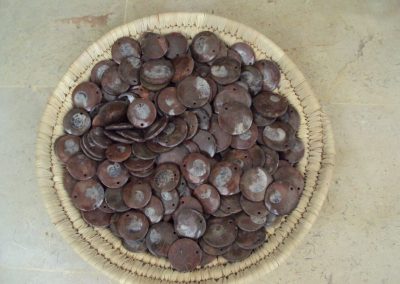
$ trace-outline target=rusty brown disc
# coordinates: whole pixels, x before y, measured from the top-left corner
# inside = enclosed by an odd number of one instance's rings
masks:
[[[249,149],[255,145],[257,140],[258,134],[258,130],[257,126],[253,123],[250,128],[250,129],[243,133],[239,135],[236,135],[232,137],[231,145],[229,145],[233,148],[238,149]]]
[[[282,157],[290,163],[293,164],[299,162],[304,155],[305,151],[304,145],[301,139],[297,138],[296,137],[294,145],[290,149],[285,151],[282,153]]]
[[[67,134],[62,136],[58,137],[54,144],[54,149],[55,153],[59,159],[63,162],[67,162],[69,158],[81,151],[80,144],[80,137],[79,137],[72,135]]]
[[[164,214],[164,210],[163,205],[160,199],[157,197],[153,195],[150,200],[148,204],[142,209],[143,212],[152,224],[160,222],[162,219]]]
[[[239,62],[240,63],[242,63],[241,57],[238,52],[237,52],[231,48],[228,48],[227,52],[227,56]]]
[[[264,217],[268,215],[268,211],[264,204],[263,200],[258,202],[252,201],[248,199],[243,195],[240,198],[240,203],[241,207],[246,213],[246,214],[257,217]]]
[[[144,138],[145,140],[149,140],[154,138],[162,132],[167,125],[168,123],[168,117],[166,116],[161,116],[160,118],[155,121],[152,125],[145,130],[144,134]]]
[[[178,186],[180,179],[180,172],[178,166],[172,163],[164,163],[166,164],[161,164],[156,168],[154,176],[151,181],[151,185],[154,190],[160,193],[164,191],[170,191],[174,189]]]
[[[228,213],[223,212],[223,211],[219,209],[210,215],[212,215],[212,216],[221,218],[224,217],[230,216],[230,214]]]
[[[82,217],[85,221],[87,223],[93,226],[100,227],[106,227],[110,225],[112,214],[110,213],[106,213],[98,209],[96,209],[92,211],[81,211]]]
[[[147,169],[140,171],[131,171],[129,172],[131,176],[139,178],[145,178],[150,177],[154,174],[155,170],[155,168],[153,164],[149,169]]]
[[[187,38],[182,34],[178,32],[173,32],[165,35],[165,37],[168,42],[168,50],[165,56],[170,59],[173,59],[179,56],[184,55],[185,55],[188,50],[188,46],[189,47]]]
[[[178,207],[174,212],[172,216],[174,218],[178,215],[181,210],[186,209],[192,209],[197,211],[201,213],[203,213],[203,208],[200,202],[195,198],[191,196],[182,196],[179,201],[179,203]]]
[[[216,58],[219,52],[221,44],[222,44],[220,40],[214,33],[207,31],[203,31],[195,35],[190,46],[191,52],[195,60],[202,63],[209,62]]]
[[[70,196],[75,185],[78,181],[71,176],[68,171],[65,170],[63,176],[63,183],[64,187],[68,194]]]
[[[200,263],[201,267],[205,267],[206,266],[212,262],[216,259],[216,256],[211,255],[206,253],[203,250],[202,254],[201,265]]]
[[[191,139],[197,133],[199,126],[199,122],[196,114],[192,112],[186,111],[181,115],[181,117],[186,123],[188,127],[188,131],[186,139]]]
[[[202,77],[205,78],[210,75],[210,65],[202,63],[195,61],[193,75],[197,75]]]
[[[126,160],[130,157],[131,153],[131,147],[125,144],[120,143],[109,145],[105,153],[108,160],[112,162],[122,162]]]
[[[109,59],[100,61],[92,68],[90,77],[90,81],[94,82],[96,84],[100,84],[103,75],[106,70],[113,66],[116,66],[116,63],[112,60],[107,60]]]
[[[210,117],[206,110],[202,108],[196,108],[198,109],[193,109],[191,112],[195,114],[197,116],[198,122],[198,126],[199,128],[204,130],[208,130],[210,126]]]
[[[191,196],[192,193],[190,188],[189,188],[185,179],[183,175],[181,175],[180,183],[179,184],[177,188],[178,193],[180,197],[189,196]]]
[[[271,213],[267,217],[267,221],[264,226],[266,228],[274,227],[279,225],[281,221],[284,217],[282,216],[278,216]]]
[[[224,89],[216,95],[216,96],[213,103],[215,113],[220,113],[221,109],[222,108],[224,104],[231,102],[237,102],[249,107],[251,106],[252,100],[250,94],[242,87],[236,84],[227,85],[232,87]]]
[[[91,179],[83,181],[78,181],[75,185],[71,194],[72,201],[77,208],[83,211],[91,211],[99,208],[103,201],[104,197],[104,189],[100,183],[94,179]]]
[[[178,117],[176,117],[169,121],[167,125],[159,135],[155,138],[156,142],[163,146],[168,147],[174,147],[178,145],[184,141],[186,139],[188,131],[188,127],[185,121]]]
[[[118,231],[117,227],[117,223],[119,218],[121,214],[122,213],[114,213],[111,217],[111,219],[109,228],[112,233],[116,236],[120,238],[122,238],[121,237]]]
[[[122,238],[126,240],[138,240],[143,239],[146,235],[148,231],[149,227],[149,222],[146,216],[142,213],[138,211],[134,210],[130,210],[121,215],[118,219],[117,225],[117,229]]]
[[[240,247],[244,249],[251,250],[256,248],[260,246],[265,243],[266,237],[266,232],[264,228],[262,228],[254,232],[250,232],[241,230],[238,231],[238,235],[236,240],[236,244]]]
[[[299,170],[291,166],[282,166],[277,169],[273,176],[275,181],[280,180],[285,181],[292,185],[295,188],[299,195],[303,192],[304,186],[304,179],[302,175]]]
[[[116,123],[109,125],[103,128],[106,130],[114,131],[117,130],[127,130],[134,129],[134,127],[131,123],[125,122],[119,122],[121,123]]]
[[[160,193],[159,192],[159,197],[161,200],[163,204],[164,209],[164,213],[165,215],[169,215],[173,213],[175,211],[179,204],[179,195],[177,191],[177,190],[174,189],[170,191],[164,191]]]
[[[210,127],[209,132],[214,136],[215,140],[216,148],[216,152],[218,153],[227,149],[230,145],[232,140],[232,136],[226,132],[222,130],[218,122],[218,117],[214,115],[211,118]]]
[[[231,149],[233,150],[229,150],[224,156],[225,161],[233,163],[239,166],[242,170],[246,170],[252,167],[253,162],[248,150],[247,150]]]
[[[66,114],[63,120],[63,123],[64,131],[70,134],[74,135],[79,136],[83,134],[89,130],[91,126],[91,120],[90,116],[84,109],[78,108],[73,108]]]
[[[293,166],[287,161],[285,160],[278,160],[278,164],[277,169],[280,169],[278,168],[289,166],[289,167]]]
[[[97,171],[97,175],[101,182],[106,186],[110,188],[117,188],[121,187],[128,181],[129,177],[128,171],[127,170],[122,164],[105,160],[98,167]]]
[[[253,232],[259,230],[259,229],[264,227],[264,225],[266,222],[267,218],[266,216],[258,217],[256,216],[248,215],[244,212],[239,213],[241,214],[235,215],[235,221],[240,230],[251,232]]]
[[[216,248],[220,248],[225,247],[231,245],[235,241],[237,234],[238,228],[237,228],[233,219],[228,217],[222,218],[217,218],[213,217],[215,218],[210,218],[207,222],[207,227],[205,232],[203,236],[203,240],[209,245]]]
[[[168,49],[168,42],[166,38],[166,37],[160,34],[149,32],[145,32],[142,36],[140,40],[142,51],[143,56],[147,59],[158,59],[162,57],[167,53]]]
[[[106,137],[115,142],[126,144],[130,144],[133,143],[133,140],[128,138],[125,138],[125,132],[131,131],[134,132],[131,130],[126,130],[114,131],[104,130],[103,132]],[[124,136],[120,135],[121,132],[121,135],[123,132]]]
[[[206,112],[210,118],[213,114],[213,110],[212,107],[210,103],[206,103],[201,109],[205,111],[206,111]]]
[[[209,177],[209,181],[218,191],[222,195],[232,195],[236,194],[240,192],[239,186],[241,171],[240,167],[233,163],[224,161],[216,164],[213,168]]]
[[[140,73],[141,61],[138,57],[130,56],[132,57],[127,57],[122,60],[121,63],[118,68],[118,72],[119,76],[123,82],[127,83],[130,85],[138,85],[140,82]]]
[[[265,117],[270,118],[276,118],[284,114],[288,107],[288,102],[286,98],[278,94],[270,92],[264,91],[255,96],[253,100],[253,106],[256,112]]]
[[[247,131],[251,127],[253,118],[251,110],[243,104],[236,102],[229,102],[231,103],[224,104],[219,113],[218,118],[218,122],[221,128],[228,133],[232,135],[239,135]]]
[[[162,153],[158,154],[156,162],[157,162],[157,164],[169,163],[173,163],[179,166],[182,162],[185,156],[189,154],[189,152],[187,148],[183,145],[178,145],[178,146],[167,152]]]
[[[262,75],[263,79],[263,90],[268,91],[272,91],[276,89],[279,86],[280,78],[281,77],[279,67],[275,62],[267,60],[263,59],[265,60],[260,60],[256,62],[255,62],[254,66],[259,70]]]
[[[259,127],[264,127],[273,123],[274,121],[275,123],[276,118],[268,118],[263,116],[257,112],[253,110],[253,115],[254,123]]]
[[[280,117],[279,116],[279,120],[280,120],[287,123],[297,132],[300,126],[300,116],[296,109],[293,106],[289,105],[288,106],[286,113]]]
[[[158,154],[152,151],[147,147],[146,143],[138,143],[134,142],[133,144],[132,142],[132,153],[138,158],[144,160],[152,160],[156,158]]]
[[[143,86],[150,90],[154,89],[158,89],[151,86],[152,85],[161,86],[168,83],[172,78],[174,74],[174,68],[172,64],[169,60],[163,59],[157,59],[155,60],[151,60],[144,63],[143,64],[140,70],[140,80]]]
[[[117,100],[118,96],[118,94],[116,93],[112,93],[112,91],[109,91],[103,88],[102,87],[102,92],[104,101],[108,102],[115,101]]]
[[[199,146],[194,142],[191,140],[186,140],[183,142],[183,146],[187,149],[189,153],[196,153],[200,152]]]
[[[273,174],[276,170],[278,168],[279,160],[279,155],[277,152],[266,146],[261,146],[262,150],[264,151],[265,157],[264,169],[270,174]]]
[[[231,46],[231,49],[238,53],[240,57],[241,61],[244,65],[253,65],[255,61],[255,54],[251,46],[248,44],[244,42],[237,42]]]
[[[127,91],[129,88],[129,84],[123,81],[122,80],[119,74],[117,66],[113,66],[109,68],[104,72],[104,73],[101,80],[101,86],[108,94],[112,96],[116,96]]]
[[[143,238],[144,239],[136,240],[123,240],[122,245],[126,250],[137,253],[144,252],[148,251],[147,250],[145,239]]]
[[[114,132],[108,131],[105,131],[105,134],[111,139],[115,141],[128,144],[133,144],[131,143],[136,142],[141,143],[145,141],[142,130],[141,129],[129,130],[131,129],[127,129],[123,130],[118,130]]]
[[[137,99],[131,103],[128,108],[127,112],[127,116],[128,120],[136,127],[139,128],[145,128],[149,126],[155,121],[157,114],[157,113],[156,109],[154,105],[150,100],[142,99]]]
[[[149,202],[151,198],[152,194],[150,184],[146,183],[139,183],[131,181],[124,186],[122,190],[122,195],[124,203],[129,207],[135,209],[140,209],[146,206]]]
[[[167,115],[174,116],[179,115],[185,112],[186,108],[179,100],[178,100],[176,91],[177,92],[175,87],[167,87],[161,91],[157,97],[157,104],[160,109],[163,113]]]
[[[253,96],[257,94],[261,91],[263,82],[262,80],[262,76],[258,69],[252,66],[246,66],[242,68],[242,72],[240,75],[240,81],[246,84],[247,84],[249,91]]]
[[[168,258],[173,268],[178,271],[182,272],[193,271],[196,267],[200,265],[202,257],[202,252],[197,242],[187,238],[183,238],[175,241],[170,247],[168,253]]]
[[[81,153],[77,153],[68,160],[66,164],[66,168],[73,178],[74,178],[78,180],[87,180],[93,177],[96,173],[96,169],[97,165],[96,162],[90,159],[83,154]]]
[[[89,82],[83,82],[81,83],[75,87],[72,93],[72,99],[73,103],[76,108],[82,108],[88,111],[91,111],[95,106],[101,102],[102,98],[102,94],[100,89],[95,83]]]
[[[88,135],[87,133],[83,135],[81,140],[80,141],[80,147],[83,153],[91,159],[97,161],[102,161],[105,157],[105,150],[92,142],[89,141]]]
[[[110,208],[116,212],[124,212],[129,210],[130,208],[124,203],[122,195],[122,188],[113,189],[109,188],[108,187],[105,191],[105,196],[104,198],[105,202],[108,206]]]
[[[153,140],[150,140],[146,141],[146,146],[152,151],[156,153],[164,153],[170,151],[171,151],[171,147],[166,147],[159,144]]]
[[[93,118],[92,125],[93,127],[106,126],[114,123],[121,122],[121,120],[124,120],[126,116],[126,112],[128,104],[126,102],[120,101],[116,101],[112,102],[109,102],[104,104],[99,110],[98,114]]]
[[[170,246],[175,242],[178,238],[171,223],[161,222],[156,224],[151,225],[146,236],[145,242],[148,249],[153,255],[161,257],[167,257]]]
[[[230,246],[224,247],[216,248],[208,244],[202,239],[200,239],[199,242],[199,246],[200,246],[202,250],[208,254],[215,256],[219,256],[225,253],[229,250]]]
[[[177,57],[172,60],[172,63],[174,67],[175,72],[173,77],[171,81],[174,83],[178,83],[179,82],[188,76],[192,74],[194,67],[194,62],[193,58],[189,55],[188,54],[186,55],[182,55]]]
[[[132,38],[128,37],[122,37],[117,40],[116,40],[112,46],[111,51],[112,57],[115,62],[120,63],[121,63],[122,59],[126,57],[134,56],[135,57],[140,58],[141,54],[141,50],[139,42]]]
[[[89,142],[103,149],[107,149],[107,148],[112,142],[109,138],[105,136],[103,128],[97,127],[93,128],[88,132],[88,137],[87,137]]]
[[[281,216],[286,215],[292,212],[297,205],[299,200],[299,196],[297,189],[292,185],[285,181],[275,181],[269,186],[265,195],[265,204],[269,212],[275,215]]]
[[[241,208],[240,200],[241,194],[234,194],[236,195],[226,196],[221,196],[220,208],[219,209],[224,212],[230,215],[238,213],[242,211],[242,206]]]
[[[151,91],[147,89],[143,86],[142,85],[139,85],[135,86],[131,86],[130,91],[130,92],[134,94],[133,98],[128,99],[130,103],[131,102],[138,96],[141,98],[146,99],[150,99],[148,100],[154,101],[154,100],[156,93]]]
[[[266,190],[268,186],[272,181],[272,176],[266,172],[263,168],[259,167],[255,167],[248,170],[244,171],[240,181],[240,189],[243,195],[248,199],[252,201],[262,201],[264,198]]]
[[[226,56],[227,57],[221,57],[214,61],[212,65],[210,70],[212,78],[219,84],[223,85],[227,85],[232,83],[238,80],[240,76],[241,72],[241,68],[240,63],[236,61],[236,60]]]
[[[272,149],[276,151],[284,151],[289,149],[294,146],[296,140],[295,133],[292,127],[288,123],[277,121],[272,124],[265,127],[263,131],[263,140],[266,145]]]
[[[129,159],[124,162],[124,165],[129,171],[138,172],[150,169],[154,164],[155,160],[155,159],[150,160],[146,160],[140,159],[134,156],[131,156]]]
[[[240,248],[236,243],[232,245],[228,251],[228,252],[223,255],[222,256],[229,262],[238,262],[243,260],[247,258],[251,255],[252,251],[253,250],[248,250],[241,248]]]
[[[114,210],[108,206],[106,202],[105,201],[104,199],[103,201],[99,208],[98,209],[106,213],[115,213],[115,210]]]
[[[211,90],[211,94],[208,101],[210,103],[214,100],[218,92],[218,86],[216,82],[209,76],[204,78],[209,83]]]
[[[208,177],[210,173],[210,163],[207,157],[199,153],[191,153],[185,157],[181,166],[181,171],[184,176],[186,180],[192,183],[199,184],[205,181]]]
[[[218,210],[218,209],[220,205],[220,196],[216,188],[211,185],[207,184],[203,184],[194,189],[193,194],[199,201],[201,204],[203,208],[205,213],[210,214],[211,214]]]
[[[209,84],[206,80],[201,77],[197,76],[188,76],[179,83],[177,89],[177,94],[178,98],[183,105],[190,108],[197,108],[201,107],[207,103],[211,94],[211,88]]]
[[[201,213],[193,209],[186,208],[179,210],[179,211],[174,217],[174,226],[175,230],[179,236],[194,239],[199,239],[204,233],[206,229],[206,221]]]
[[[253,167],[263,167],[265,163],[265,154],[261,147],[257,145],[255,145],[249,149],[248,148],[248,152],[251,158],[253,163],[252,164]]]
[[[216,141],[214,137],[210,132],[203,130],[199,130],[197,134],[193,137],[192,141],[196,143],[199,147],[199,148],[202,153],[207,155],[212,158],[215,155],[216,151]]]
[[[141,83],[142,87],[154,93],[155,95],[149,96],[148,99],[154,98],[153,99],[153,101],[156,96],[156,93],[162,89],[168,86],[169,82],[167,82],[163,84],[152,84],[145,81],[144,81],[141,76]]]

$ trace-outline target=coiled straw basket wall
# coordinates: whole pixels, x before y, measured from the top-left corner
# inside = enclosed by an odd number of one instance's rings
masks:
[[[91,45],[71,66],[48,101],[39,129],[37,141],[37,174],[40,187],[51,219],[62,235],[80,256],[117,281],[132,283],[150,283],[227,282],[231,283],[242,282],[251,283],[274,269],[285,260],[310,229],[318,215],[327,193],[334,163],[334,145],[330,125],[311,89],[301,72],[282,50],[262,34],[244,25],[218,16],[196,13],[170,13],[143,18],[116,28]],[[127,252],[122,246],[120,240],[111,234],[108,229],[94,228],[86,224],[81,217],[79,212],[72,204],[63,186],[63,168],[54,153],[52,146],[57,137],[63,134],[62,120],[67,111],[72,107],[71,92],[76,85],[89,78],[91,68],[101,59],[111,58],[110,48],[114,41],[120,37],[129,35],[136,38],[145,31],[155,31],[161,33],[179,31],[190,37],[203,30],[210,30],[216,33],[229,45],[239,41],[245,41],[253,47],[258,59],[269,58],[277,62],[281,69],[282,77],[279,93],[284,95],[301,115],[301,126],[298,134],[305,144],[305,155],[298,167],[305,177],[305,189],[297,208],[288,216],[284,218],[274,227],[268,230],[268,241],[248,258],[241,262],[230,264],[219,258],[204,268],[188,273],[180,273],[172,270],[167,260],[154,257],[148,254]]]

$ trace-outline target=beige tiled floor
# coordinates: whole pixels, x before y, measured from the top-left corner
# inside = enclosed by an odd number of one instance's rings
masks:
[[[287,262],[265,278],[264,283],[398,283],[400,279],[400,201],[399,178],[400,156],[398,149],[400,142],[400,95],[400,1],[347,1],[299,1],[278,0],[258,1],[171,1],[136,1],[132,0],[112,1],[88,0],[84,1],[0,0],[0,187],[0,214],[2,218],[0,233],[0,283],[109,283],[109,279],[79,258],[61,238],[47,216],[38,191],[34,174],[34,157],[35,131],[47,98],[70,64],[89,44],[114,27],[136,18],[156,13],[174,11],[198,11],[218,14],[244,23],[264,33],[284,49],[303,71],[332,121],[337,146],[337,164],[334,181],[320,216],[309,234]]]

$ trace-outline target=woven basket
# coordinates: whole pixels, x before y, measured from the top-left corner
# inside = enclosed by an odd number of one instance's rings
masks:
[[[132,283],[222,282],[252,282],[274,269],[286,259],[309,230],[318,215],[327,193],[334,163],[334,144],[329,123],[305,78],[283,51],[262,34],[244,25],[218,16],[196,13],[169,13],[140,19],[112,30],[88,48],[71,66],[48,101],[39,129],[37,141],[37,174],[40,188],[52,221],[63,236],[79,255],[97,268],[118,281]],[[305,189],[296,209],[272,228],[268,230],[268,241],[244,261],[230,264],[220,257],[204,268],[187,273],[182,273],[172,270],[167,260],[142,253],[131,253],[123,248],[120,240],[107,229],[93,228],[84,222],[79,212],[73,205],[63,186],[62,179],[64,170],[54,153],[52,146],[57,137],[63,134],[62,120],[67,111],[72,107],[71,93],[75,86],[89,78],[91,68],[101,59],[111,58],[110,48],[114,41],[120,37],[129,35],[136,38],[145,31],[155,31],[161,33],[179,31],[190,37],[203,30],[215,31],[228,45],[240,41],[245,41],[253,47],[258,59],[269,58],[277,62],[281,70],[281,84],[278,92],[287,97],[290,102],[298,111],[301,117],[301,126],[298,134],[305,144],[305,155],[297,167],[305,175]]]

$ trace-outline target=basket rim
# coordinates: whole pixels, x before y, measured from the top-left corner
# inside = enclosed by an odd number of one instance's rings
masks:
[[[264,35],[245,25],[219,16],[202,13],[165,13],[139,19],[114,28],[88,47],[74,62],[60,81],[49,100],[42,118],[38,132],[36,156],[36,169],[39,186],[51,219],[61,234],[80,256],[97,268],[105,272],[111,277],[122,282],[131,282],[142,280],[141,283],[158,279],[167,280],[171,282],[176,281],[162,277],[154,278],[154,272],[143,275],[138,274],[136,279],[132,279],[129,272],[122,276],[120,270],[108,266],[91,255],[92,251],[76,237],[71,236],[68,226],[72,226],[63,219],[62,212],[58,212],[51,203],[54,199],[55,183],[59,182],[53,172],[52,147],[52,141],[56,124],[55,120],[49,122],[49,114],[57,115],[58,111],[52,104],[57,100],[62,100],[57,90],[64,89],[72,83],[71,78],[79,78],[82,74],[75,74],[71,69],[78,66],[92,58],[90,53],[99,46],[108,46],[111,37],[121,36],[121,31],[130,27],[148,24],[147,29],[153,24],[168,18],[185,18],[200,22],[205,19],[219,22],[235,27],[237,31],[241,30],[251,32],[255,35],[255,41],[259,38],[266,42],[270,48],[274,50],[274,60],[278,62],[283,72],[281,64],[286,66],[290,72],[284,74],[289,78],[292,78],[296,83],[293,89],[299,92],[306,92],[308,103],[313,105],[312,117],[318,117],[321,124],[321,140],[315,142],[319,143],[320,155],[319,167],[316,172],[317,176],[315,190],[310,198],[313,204],[307,204],[305,212],[301,212],[300,217],[296,220],[298,223],[294,230],[288,234],[286,244],[279,243],[272,259],[263,265],[254,265],[240,273],[240,282],[257,279],[264,274],[273,270],[286,259],[310,229],[316,218],[321,208],[326,196],[333,171],[335,154],[333,137],[329,121],[323,112],[314,94],[303,75],[297,67],[279,47]],[[214,279],[224,281],[229,275],[222,275]],[[186,282],[192,282],[189,277]]]

